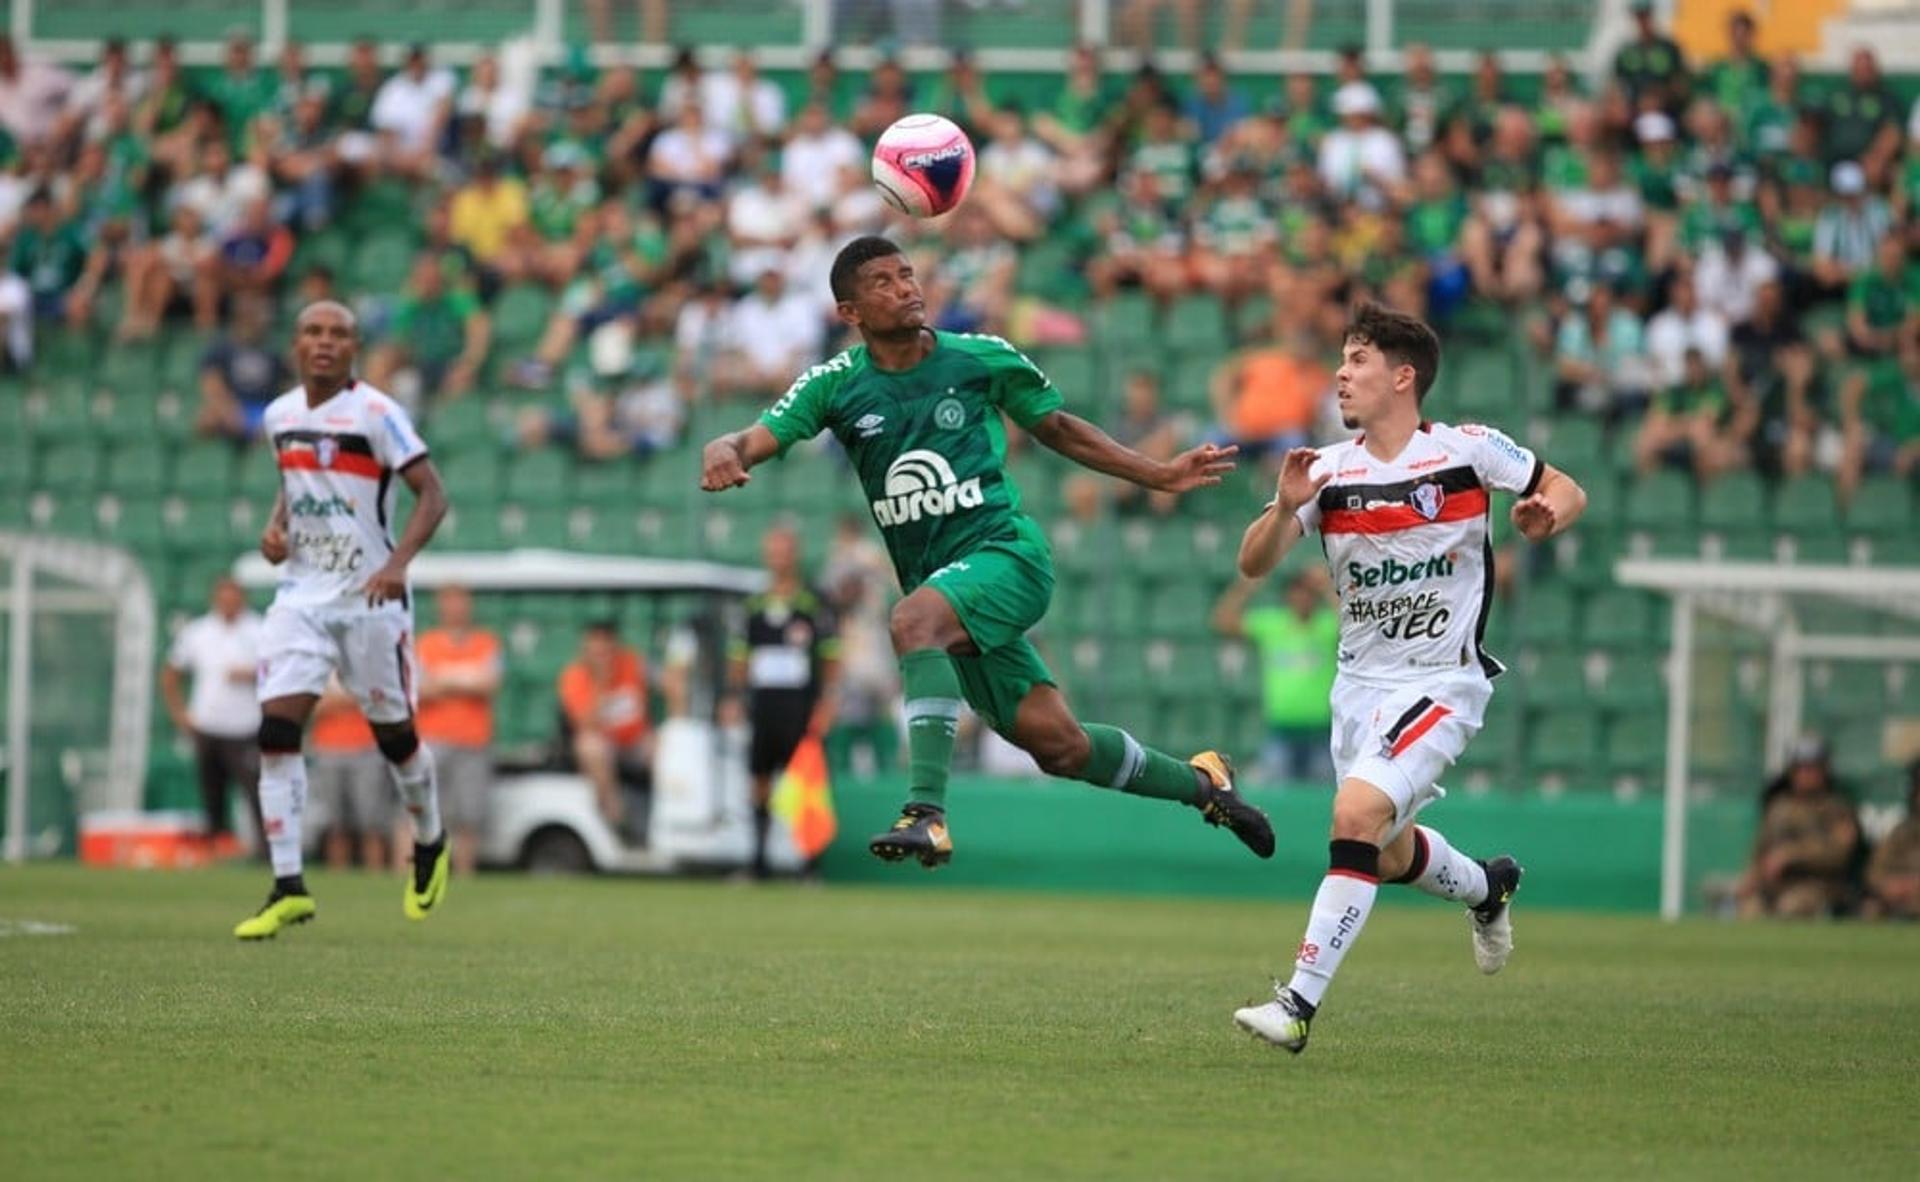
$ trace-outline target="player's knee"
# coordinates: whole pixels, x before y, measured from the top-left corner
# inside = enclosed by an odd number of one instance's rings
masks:
[[[262,719],[258,733],[258,746],[264,755],[299,754],[302,745],[303,729],[300,723],[292,719],[267,714]]]
[[[1052,777],[1069,778],[1075,776],[1085,768],[1091,754],[1090,742],[1084,730],[1077,726],[1049,729],[1031,739],[1026,748],[1042,772]]]
[[[1385,793],[1372,785],[1357,781],[1350,781],[1342,785],[1335,798],[1330,835],[1333,840],[1365,842],[1377,845],[1381,844],[1394,818],[1394,805]]]
[[[378,724],[374,726],[376,743],[384,758],[391,764],[403,764],[412,758],[420,745],[417,733],[412,720],[395,724]]]
[[[937,630],[930,613],[924,610],[922,605],[908,598],[895,605],[890,615],[889,624],[890,636],[896,652],[904,654],[926,648],[938,647]]]

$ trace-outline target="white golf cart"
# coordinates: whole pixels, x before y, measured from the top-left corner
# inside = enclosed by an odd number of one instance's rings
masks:
[[[685,609],[672,641],[687,669],[686,716],[665,719],[657,729],[646,846],[634,845],[601,818],[590,783],[574,772],[544,769],[538,760],[503,758],[490,801],[481,860],[484,865],[551,873],[591,871],[654,874],[724,870],[744,866],[750,859],[752,833],[744,728],[716,726],[716,708],[725,673],[727,639],[744,627],[744,599],[766,585],[765,571],[716,563],[616,557],[547,550],[520,550],[505,552],[426,552],[415,559],[410,572],[416,592],[455,582],[482,596],[542,593],[641,595],[679,600]],[[278,578],[275,569],[256,553],[236,562],[236,575],[246,586],[272,586]],[[768,856],[777,871],[798,869],[800,859],[785,838],[774,840]]]

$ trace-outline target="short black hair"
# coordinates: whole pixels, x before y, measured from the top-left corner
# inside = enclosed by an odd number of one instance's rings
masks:
[[[588,635],[601,634],[617,641],[619,633],[619,625],[616,619],[608,617],[590,619],[584,625],[583,632]]]
[[[1417,317],[1397,312],[1371,301],[1363,301],[1355,305],[1342,339],[1372,345],[1382,353],[1392,366],[1411,365],[1415,372],[1416,401],[1422,400],[1436,378],[1440,357],[1440,343],[1432,329]]]
[[[876,235],[866,235],[854,239],[841,249],[835,259],[830,272],[830,287],[836,302],[845,302],[855,298],[854,282],[861,267],[872,260],[903,253],[901,247],[892,240]]]

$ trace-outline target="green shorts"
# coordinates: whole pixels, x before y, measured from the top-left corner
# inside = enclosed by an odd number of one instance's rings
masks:
[[[947,598],[980,654],[953,658],[965,699],[987,724],[1004,735],[1011,733],[1019,704],[1036,685],[1056,685],[1052,673],[1025,634],[1044,617],[1055,585],[1050,553],[1035,526],[1027,528],[1020,537],[987,544],[935,572],[924,582]]]

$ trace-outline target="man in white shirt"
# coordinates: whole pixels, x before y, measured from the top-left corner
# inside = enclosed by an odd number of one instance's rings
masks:
[[[801,195],[816,209],[830,208],[838,197],[849,187],[849,173],[856,182],[866,162],[866,152],[859,139],[843,127],[834,124],[824,103],[812,102],[800,110],[792,135],[782,152],[781,167],[788,188]]]
[[[55,131],[75,80],[65,69],[46,61],[21,56],[11,36],[0,35],[0,125],[22,144],[38,144]]]
[[[682,110],[676,123],[656,136],[649,150],[647,168],[650,185],[649,203],[658,212],[664,212],[679,192],[688,191],[703,200],[713,200],[719,197],[732,154],[731,139],[722,132],[707,125],[702,108],[697,104],[687,104]]]
[[[762,156],[756,163],[752,181],[734,192],[727,203],[727,229],[731,247],[729,269],[732,280],[740,286],[750,285],[766,269],[784,267],[787,254],[809,227],[812,215],[806,199],[787,187],[780,171],[769,157]]]
[[[1341,87],[1334,95],[1333,106],[1341,125],[1325,135],[1321,143],[1317,168],[1330,191],[1341,199],[1356,200],[1370,207],[1377,207],[1391,189],[1399,185],[1406,174],[1405,156],[1399,138],[1379,124],[1381,104],[1377,93],[1369,83],[1354,82]]]
[[[791,383],[793,375],[820,359],[824,326],[815,303],[802,293],[789,291],[782,270],[772,266],[760,275],[754,289],[735,304],[729,319],[727,356],[715,378],[718,389],[761,397],[776,396]]]
[[[385,155],[388,168],[410,174],[424,173],[433,160],[451,112],[456,83],[451,71],[430,69],[425,46],[417,44],[410,48],[404,69],[387,79],[377,92],[370,117],[374,129],[386,140]]]
[[[1746,323],[1752,317],[1760,288],[1779,278],[1779,265],[1772,255],[1749,240],[1743,232],[1735,230],[1724,234],[1718,242],[1710,243],[1702,253],[1694,272],[1694,282],[1700,305],[1719,314],[1730,327]]]
[[[1726,356],[1729,340],[1729,326],[1719,311],[1701,306],[1692,277],[1684,272],[1676,275],[1670,284],[1668,306],[1647,323],[1646,349],[1651,361],[1657,386],[1663,390],[1677,385],[1685,378],[1685,358],[1688,350],[1698,350],[1710,368],[1717,373]]]
[[[176,636],[160,678],[162,698],[176,730],[193,743],[209,848],[232,836],[227,796],[231,785],[238,784],[254,818],[256,834],[261,832],[258,793],[259,762],[256,738],[261,716],[255,694],[260,617],[249,608],[242,589],[232,578],[223,576],[214,583],[210,611],[186,624]],[[192,679],[190,692],[182,688],[186,678]]]
[[[730,69],[709,71],[701,80],[701,101],[708,125],[728,135],[737,147],[778,136],[785,127],[787,117],[785,93],[774,83],[760,76],[751,51],[742,50],[735,55]]]

